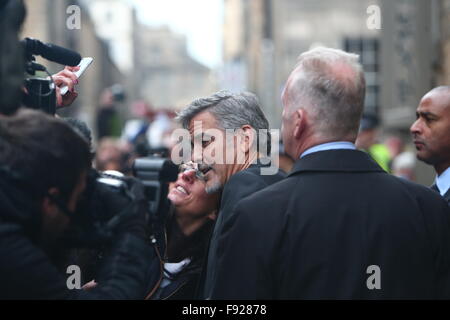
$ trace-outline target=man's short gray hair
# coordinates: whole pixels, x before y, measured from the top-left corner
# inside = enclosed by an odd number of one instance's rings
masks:
[[[261,109],[257,98],[255,94],[249,92],[233,93],[223,90],[208,97],[196,99],[187,107],[178,113],[176,120],[181,124],[183,128],[188,129],[191,121],[198,114],[205,111],[209,112],[213,115],[221,129],[238,129],[245,125],[249,125],[258,132],[258,130],[263,129],[267,130],[267,141],[261,141],[258,143],[267,143],[267,151],[270,152],[270,142],[269,123]],[[256,136],[259,138],[259,134]]]
[[[290,112],[302,106],[312,111],[315,125],[319,134],[336,138],[342,138],[351,135],[356,137],[364,105],[365,89],[365,83],[364,74],[358,55],[345,52],[341,50],[321,47],[305,52],[299,56],[298,63],[286,86],[287,102]]]

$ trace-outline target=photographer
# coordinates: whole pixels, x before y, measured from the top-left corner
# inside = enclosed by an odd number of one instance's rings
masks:
[[[62,121],[32,110],[21,110],[15,116],[0,118],[0,254],[1,258],[0,267],[1,299],[140,299],[144,297],[147,271],[152,258],[150,247],[146,244],[144,224],[145,200],[138,184],[131,185],[136,197],[136,212],[127,215],[127,219],[118,226],[109,251],[105,255],[97,280],[100,285],[89,291],[68,289],[65,276],[59,272],[51,259],[64,232],[76,217],[76,206],[86,186],[86,175],[90,166],[90,156],[89,149],[85,141]]]

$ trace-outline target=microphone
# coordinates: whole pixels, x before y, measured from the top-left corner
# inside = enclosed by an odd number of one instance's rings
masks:
[[[26,56],[35,55],[39,55],[48,60],[55,62],[59,64],[70,66],[76,66],[81,62],[81,57],[79,53],[50,43],[43,43],[38,40],[30,38],[25,38],[21,42],[25,49]]]

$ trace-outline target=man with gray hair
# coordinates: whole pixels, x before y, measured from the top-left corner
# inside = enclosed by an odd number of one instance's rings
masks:
[[[392,176],[383,171],[366,153],[356,150],[354,145],[363,108],[365,85],[363,70],[356,55],[329,48],[317,48],[300,55],[298,64],[289,77],[282,96],[283,106],[283,139],[286,151],[296,162],[293,169],[285,179],[240,201],[236,207],[220,238],[217,276],[212,299],[359,299],[434,298],[449,297],[450,247],[449,210],[444,200],[429,189]]]
[[[184,128],[189,130],[193,141],[194,148],[191,159],[200,164],[200,169],[206,182],[206,191],[209,193],[222,192],[219,213],[211,239],[207,258],[200,283],[199,294],[200,298],[209,298],[215,281],[215,272],[217,268],[217,243],[224,225],[231,217],[234,207],[238,201],[251,194],[281,180],[284,176],[278,169],[263,171],[272,167],[270,160],[265,158],[270,151],[270,143],[269,124],[259,105],[256,95],[247,92],[234,94],[226,91],[220,91],[209,97],[196,100],[178,114],[178,120]]]

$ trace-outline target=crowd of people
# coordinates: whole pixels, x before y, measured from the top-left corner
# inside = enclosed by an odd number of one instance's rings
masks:
[[[302,53],[287,80],[282,95],[282,142],[277,169],[269,174],[263,170],[274,165],[266,160],[275,146],[269,130],[269,123],[254,93],[222,91],[195,100],[179,112],[174,121],[191,137],[193,146],[174,181],[161,183],[167,191],[168,212],[155,212],[149,200],[148,184],[133,177],[132,162],[136,156],[169,156],[173,145],[165,140],[174,128],[170,114],[151,114],[145,106],[136,105],[136,113],[141,119],[127,123],[119,141],[103,135],[94,153],[90,129],[80,120],[63,119],[23,107],[20,100],[21,82],[7,80],[20,78],[22,61],[19,52],[18,32],[25,17],[23,1],[0,1],[0,26],[7,37],[1,38],[0,83],[8,83],[8,91],[2,91],[0,103],[0,282],[0,299],[377,299],[450,299],[450,86],[435,87],[418,102],[415,121],[410,129],[417,155],[405,149],[403,141],[391,136],[382,143],[376,140],[378,120],[371,116],[363,116],[365,89],[364,73],[357,55],[336,49],[321,47]],[[67,68],[55,75],[57,105],[68,106],[76,97],[74,68]],[[413,182],[414,157],[434,167],[436,174],[435,182],[430,188]],[[82,279],[78,281],[66,272],[69,265],[81,268]],[[69,85],[69,96],[62,97],[58,88]]]

